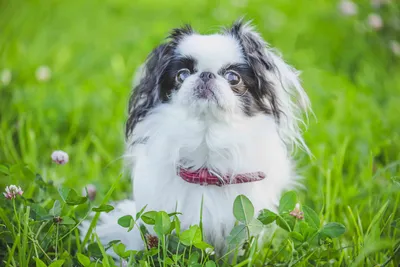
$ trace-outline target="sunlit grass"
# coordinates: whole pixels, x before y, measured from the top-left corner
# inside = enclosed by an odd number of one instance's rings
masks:
[[[346,232],[330,245],[337,251],[329,256],[332,265],[378,265],[397,266],[399,262],[400,165],[400,75],[399,59],[390,49],[390,40],[398,38],[399,34],[390,23],[392,17],[400,17],[400,6],[393,1],[389,6],[373,8],[367,0],[359,2],[356,16],[343,16],[338,10],[336,1],[262,1],[221,1],[217,3],[202,1],[112,1],[101,3],[90,1],[39,1],[29,2],[16,0],[0,2],[0,73],[7,69],[11,75],[8,84],[0,82],[0,163],[13,168],[0,169],[0,186],[15,184],[24,188],[24,197],[36,199],[48,210],[53,208],[56,192],[43,192],[38,184],[34,183],[35,173],[40,173],[45,181],[53,181],[56,186],[75,188],[79,193],[86,184],[94,184],[97,188],[97,197],[93,205],[100,205],[111,186],[115,187],[109,198],[114,200],[127,198],[130,194],[130,180],[122,174],[124,138],[124,123],[133,74],[154,46],[161,42],[171,28],[189,22],[201,32],[207,33],[217,30],[220,25],[227,25],[243,14],[252,19],[264,38],[281,51],[288,62],[302,71],[303,84],[311,99],[316,119],[311,117],[305,138],[313,154],[311,159],[300,151],[296,156],[305,187],[298,192],[300,201],[317,212],[322,222],[336,221],[346,226]],[[11,202],[0,198],[0,260],[13,265],[28,266],[28,257],[39,255],[46,264],[57,257],[50,243],[47,248],[35,246],[35,231],[40,230],[37,238],[46,233],[55,238],[56,226],[51,223],[34,225],[26,224],[28,204],[13,216]],[[76,260],[76,252],[86,254],[75,228],[70,236],[60,241],[56,253],[71,253]],[[366,20],[370,12],[382,14],[385,27],[379,31],[369,29]],[[50,154],[59,148],[70,154],[70,162],[64,166],[52,164]],[[251,254],[253,258],[280,258],[267,246]],[[64,213],[68,216],[85,215],[88,207]],[[12,226],[18,218],[22,232],[13,232],[14,240],[9,239],[8,231],[18,231]],[[37,69],[47,66],[51,75],[37,77]],[[273,246],[288,246],[276,237]],[[297,264],[306,266],[307,258],[302,258]]]

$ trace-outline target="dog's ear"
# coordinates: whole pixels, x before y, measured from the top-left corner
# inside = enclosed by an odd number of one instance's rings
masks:
[[[303,123],[302,116],[303,112],[307,113],[310,108],[309,100],[307,95],[302,87],[298,76],[299,72],[295,69],[284,62],[280,55],[270,47],[263,39],[258,32],[256,32],[249,22],[244,22],[241,18],[233,24],[231,28],[224,31],[229,34],[239,41],[247,62],[255,73],[258,83],[258,93],[261,99],[265,99],[268,111],[273,114],[279,126],[279,131],[282,138],[287,144],[298,145],[305,150],[309,152],[302,138],[301,132],[298,124]]]
[[[129,106],[128,110],[129,114],[126,124],[126,138],[130,135],[138,122],[140,122],[148,113],[152,109],[156,106],[161,103],[159,84],[160,76],[170,60],[171,48],[169,44],[162,44],[153,50],[148,57],[146,61],[139,69],[134,80],[134,88],[129,101]]]
[[[266,53],[267,44],[257,32],[253,28],[249,22],[245,22],[243,19],[239,19],[229,28],[224,30],[226,33],[234,37],[239,43],[246,60],[247,64],[249,64],[257,79],[257,87],[254,91],[258,100],[266,99],[268,101],[263,105],[266,112],[273,114],[276,119],[279,120],[280,114],[279,108],[273,87],[269,80],[266,79],[265,73],[272,70],[273,67]]]
[[[184,37],[194,34],[195,32],[193,29],[189,24],[185,24],[185,25],[179,28],[176,28],[172,30],[167,38],[169,39],[171,46],[176,47],[178,44]]]
[[[160,83],[163,74],[173,56],[174,51],[180,40],[194,32],[190,25],[186,25],[180,28],[173,29],[167,38],[167,42],[157,47],[151,52],[146,61],[139,69],[134,80],[134,88],[129,103],[129,114],[126,126],[126,137],[128,138],[138,122],[140,122],[148,113],[151,110],[162,102]]]

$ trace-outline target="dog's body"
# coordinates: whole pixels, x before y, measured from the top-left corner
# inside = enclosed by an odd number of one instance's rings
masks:
[[[218,248],[224,247],[225,239],[235,223],[232,210],[234,198],[243,193],[252,201],[256,211],[267,208],[275,211],[281,192],[297,183],[290,155],[292,146],[299,144],[306,148],[297,125],[300,110],[308,108],[308,99],[300,85],[295,71],[269,49],[264,41],[249,25],[238,22],[222,33],[211,35],[199,35],[188,27],[174,30],[168,43],[160,46],[154,50],[138,75],[134,92],[130,104],[130,114],[127,125],[127,158],[132,176],[135,202],[125,202],[119,206],[120,212],[103,218],[103,223],[97,227],[97,232],[104,242],[120,239],[131,249],[140,249],[144,246],[137,232],[128,233],[116,223],[119,215],[134,214],[135,208],[140,209],[146,205],[148,210],[179,211],[183,229],[200,222],[201,203],[203,198],[202,222],[206,240]],[[188,183],[177,173],[179,168],[194,170],[204,169],[222,176],[229,175],[232,182],[236,174],[263,172],[266,176],[264,180],[237,184],[203,185]]]

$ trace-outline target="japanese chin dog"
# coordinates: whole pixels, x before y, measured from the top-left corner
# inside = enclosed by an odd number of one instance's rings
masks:
[[[235,223],[232,209],[234,200],[241,193],[252,201],[256,211],[266,208],[276,210],[281,193],[295,185],[297,180],[291,155],[294,148],[299,147],[307,151],[299,126],[302,122],[302,116],[309,108],[309,100],[300,83],[297,71],[286,63],[278,54],[274,52],[250,24],[239,20],[230,27],[210,35],[203,35],[196,32],[189,26],[173,29],[165,42],[154,49],[136,75],[133,92],[129,102],[129,115],[126,125],[126,156],[133,183],[134,200],[122,201],[112,213],[102,215],[96,230],[103,243],[119,239],[130,249],[144,249],[144,244],[137,229],[129,232],[117,224],[118,217],[129,214],[134,215],[136,211],[147,205],[146,210],[180,212],[181,228],[199,223],[202,205],[202,221],[205,240],[215,246],[217,251],[224,248],[226,239]]]

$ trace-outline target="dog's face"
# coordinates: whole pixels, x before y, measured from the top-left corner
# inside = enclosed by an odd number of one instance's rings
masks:
[[[130,104],[130,114],[127,125],[127,137],[132,132],[136,124],[146,117],[152,109],[160,105],[172,105],[184,110],[193,116],[203,117],[208,114],[217,120],[231,116],[250,117],[261,114],[273,117],[285,141],[291,142],[302,141],[297,128],[297,113],[300,109],[308,106],[308,99],[298,81],[296,72],[269,49],[263,39],[249,25],[239,21],[230,28],[214,35],[201,35],[195,32],[188,26],[173,30],[167,42],[154,49],[139,74],[137,80],[137,85],[133,93]]]
[[[191,111],[194,116],[210,113],[217,117],[221,114],[226,113],[236,113],[251,116],[257,112],[268,111],[267,107],[260,101],[262,92],[258,87],[256,74],[252,67],[247,61],[239,41],[233,36],[229,34],[201,35],[197,34],[187,34],[178,43],[172,54],[172,58],[169,60],[164,72],[161,75],[160,83],[161,97],[163,102],[181,106]]]

